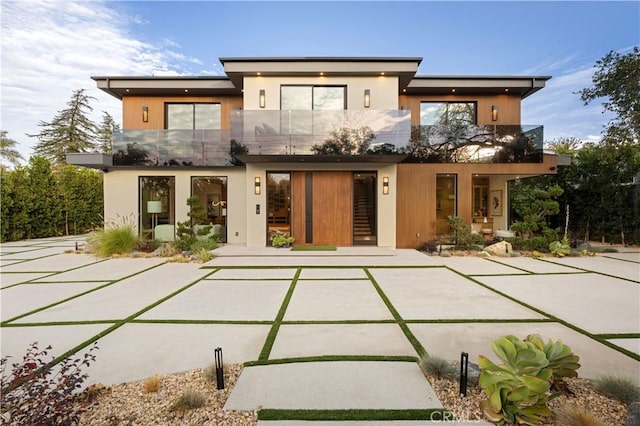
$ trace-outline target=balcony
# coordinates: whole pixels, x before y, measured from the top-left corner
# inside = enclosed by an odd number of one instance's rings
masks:
[[[362,161],[375,161],[374,156],[396,156],[397,161],[444,163],[520,163],[542,162],[543,126],[410,126],[410,112],[403,110],[376,110],[348,111],[232,111],[230,131],[212,130],[125,130],[113,136],[113,166],[205,167],[241,165],[240,157],[246,160],[254,156],[280,158],[315,155],[330,158],[356,159],[366,156]]]

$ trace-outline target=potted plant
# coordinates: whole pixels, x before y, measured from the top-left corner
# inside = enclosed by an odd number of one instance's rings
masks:
[[[295,238],[291,236],[287,236],[283,234],[279,234],[279,235],[274,236],[272,240],[272,246],[277,248],[284,247],[290,247],[291,245],[295,240]]]

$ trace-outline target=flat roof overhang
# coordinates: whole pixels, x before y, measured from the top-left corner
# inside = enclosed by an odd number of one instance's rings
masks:
[[[477,95],[481,94],[492,95],[502,94],[513,95],[518,95],[523,99],[543,88],[551,76],[415,76],[409,84],[407,88],[402,93],[408,95],[426,94],[449,95]]]
[[[400,87],[406,87],[414,76],[422,60],[422,57],[228,57],[219,59],[224,66],[224,70],[236,87],[242,88],[244,76],[317,76],[321,75],[326,76],[398,76]]]
[[[97,153],[67,153],[65,155],[67,164],[90,168],[102,170],[108,169],[113,166],[113,157],[111,154]]]
[[[318,164],[341,163],[383,163],[390,164],[402,162],[407,156],[405,153],[398,155],[236,155],[235,157],[244,163],[250,164],[253,163],[299,163]]]
[[[242,92],[240,88],[236,88],[227,76],[200,76],[194,77],[170,76],[135,76],[131,77],[119,76],[91,76],[96,83],[98,88],[111,95],[121,100],[125,96],[175,96],[194,95],[198,96],[227,95],[236,95],[241,96]]]

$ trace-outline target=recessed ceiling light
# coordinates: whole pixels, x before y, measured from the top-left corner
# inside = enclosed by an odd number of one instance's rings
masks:
[[[188,89],[184,89],[184,92],[187,93],[190,91]]]
[[[324,76],[324,72],[320,72],[320,76]]]
[[[455,93],[456,91],[456,90],[454,87],[452,90],[452,93]]]
[[[380,75],[383,76],[386,74],[383,72],[381,72]]]
[[[257,75],[260,76],[261,74],[261,72],[257,72]]]
[[[510,90],[507,88],[506,87],[505,92],[508,92]]]

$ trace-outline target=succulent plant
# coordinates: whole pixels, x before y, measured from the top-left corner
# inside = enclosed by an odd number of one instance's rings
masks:
[[[483,371],[480,376],[479,384],[489,398],[481,402],[481,408],[486,417],[491,421],[499,425],[510,424],[518,424],[531,425],[538,424],[540,420],[551,415],[551,411],[547,406],[547,393],[550,388],[553,370],[548,368],[549,362],[544,352],[538,349],[532,344],[521,340],[514,336],[510,335],[499,338],[491,343],[492,349],[504,364],[497,365],[484,356],[479,355],[479,364]]]
[[[553,378],[578,377],[577,369],[580,367],[579,361],[579,357],[573,353],[569,347],[559,340],[554,343],[550,338],[545,344],[539,334],[533,334],[526,337],[525,342],[531,343],[538,349],[544,352],[549,363],[548,368],[553,369]]]

